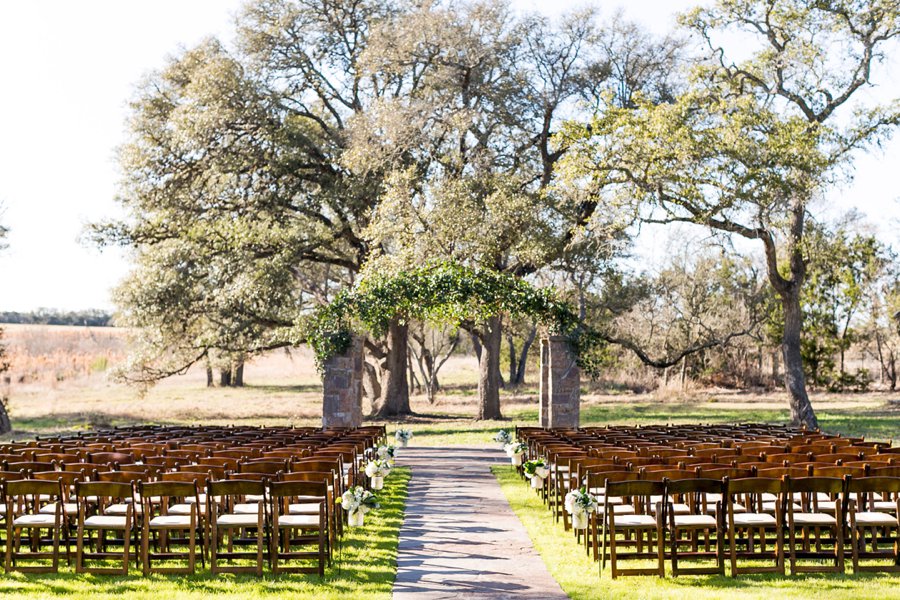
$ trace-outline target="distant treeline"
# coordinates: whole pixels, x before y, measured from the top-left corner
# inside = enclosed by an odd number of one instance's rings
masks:
[[[112,314],[101,310],[95,309],[76,311],[66,311],[41,308],[35,311],[23,312],[0,311],[0,323],[18,324],[63,325],[100,327],[112,326]]]

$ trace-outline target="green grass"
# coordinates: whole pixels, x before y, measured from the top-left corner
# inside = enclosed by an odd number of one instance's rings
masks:
[[[551,515],[539,498],[510,466],[500,466],[492,468],[510,505],[523,524],[551,574],[573,600],[592,600],[608,598],[679,599],[700,600],[718,598],[757,599],[826,597],[830,599],[900,598],[900,577],[883,574],[778,576],[774,575],[745,575],[735,578],[728,576],[681,576],[674,579],[670,574],[664,579],[656,577],[621,577],[612,581],[608,568],[600,577],[598,565],[587,556],[583,547],[577,544],[571,532],[565,532],[561,523],[554,523]]]
[[[145,598],[152,599],[225,597],[240,598],[274,598],[278,597],[328,599],[390,599],[396,574],[399,529],[402,523],[410,472],[405,466],[394,470],[385,481],[385,488],[378,493],[381,508],[366,515],[366,525],[362,528],[346,528],[341,552],[335,555],[335,563],[320,581],[318,575],[280,575],[276,577],[267,572],[262,578],[240,575],[215,575],[199,570],[195,576],[167,575],[141,576],[139,569],[129,576],[78,575],[65,565],[57,575],[43,575],[14,573],[0,576],[0,598],[43,598],[53,595],[63,595],[69,598]]]

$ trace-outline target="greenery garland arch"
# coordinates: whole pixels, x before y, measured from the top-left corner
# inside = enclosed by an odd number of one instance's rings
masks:
[[[593,378],[598,375],[606,344],[596,332],[580,320],[577,314],[567,302],[558,299],[553,289],[535,287],[521,278],[485,269],[467,267],[453,262],[437,262],[389,275],[372,274],[360,279],[354,287],[340,292],[331,303],[318,309],[311,317],[306,337],[313,350],[320,370],[328,358],[345,352],[349,346],[353,332],[363,329],[377,336],[385,334],[392,319],[415,320],[458,326],[464,322],[481,322],[493,315],[507,314],[532,318],[553,335],[561,335],[569,338],[581,369]]]

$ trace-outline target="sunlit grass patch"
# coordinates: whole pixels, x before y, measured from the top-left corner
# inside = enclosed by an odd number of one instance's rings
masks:
[[[262,578],[245,575],[213,575],[207,571],[201,571],[199,561],[197,575],[156,575],[142,577],[139,566],[132,565],[133,571],[129,576],[76,575],[72,567],[65,567],[65,560],[58,575],[45,575],[14,573],[7,575],[0,574],[0,598],[43,598],[55,595],[64,595],[70,598],[126,598],[162,600],[172,598],[204,598],[212,596],[238,598],[265,598],[278,597],[328,599],[390,599],[397,568],[397,555],[399,530],[402,523],[410,472],[408,467],[397,467],[385,480],[385,488],[378,493],[381,508],[366,515],[364,528],[346,528],[340,551],[335,553],[335,562],[322,579],[315,575],[280,575],[276,577],[267,572]]]
[[[608,568],[600,577],[598,565],[589,558],[570,532],[565,532],[561,523],[554,523],[552,516],[535,492],[508,466],[494,466],[493,470],[510,505],[523,524],[551,574],[573,600],[590,600],[611,598],[672,599],[699,600],[723,598],[753,599],[810,598],[818,597],[831,599],[900,598],[900,577],[887,574],[777,576],[773,575],[711,576],[649,577],[621,577],[612,581]]]

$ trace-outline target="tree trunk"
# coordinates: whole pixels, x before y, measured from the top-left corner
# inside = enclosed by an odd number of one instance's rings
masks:
[[[395,318],[390,323],[387,335],[387,352],[382,362],[381,394],[375,408],[373,416],[381,418],[386,418],[412,414],[409,401],[408,368],[407,358],[408,352],[408,325],[402,324]]]
[[[226,369],[220,369],[220,387],[230,387],[232,379],[232,373],[230,368]]]
[[[514,383],[517,385],[524,385],[527,365],[527,357],[531,347],[536,337],[537,327],[533,326],[528,336],[523,345],[518,361],[518,367]]]
[[[784,328],[782,344],[782,354],[784,365],[784,382],[790,396],[791,424],[797,426],[804,425],[810,429],[818,429],[818,422],[807,393],[801,351],[800,341],[802,326],[802,314],[798,287],[795,286],[781,294],[782,305],[784,313]]]
[[[518,371],[517,366],[517,354],[515,346],[515,341],[512,333],[508,333],[506,337],[508,346],[509,370],[509,376],[508,380],[511,387],[516,385],[516,379]]]
[[[484,420],[490,419],[494,420],[502,418],[500,407],[500,361],[502,334],[499,317],[490,317],[481,334],[481,350],[479,364],[479,381],[478,385],[479,399],[479,419]]]
[[[207,365],[206,370],[206,377],[207,387],[214,387],[214,372],[211,366]]]
[[[363,368],[363,375],[362,382],[364,396],[374,407],[381,395],[381,386],[378,377],[377,368],[368,361],[364,361]]]
[[[244,361],[242,358],[236,360],[233,364],[231,384],[234,387],[244,387]]]
[[[480,363],[482,351],[482,343],[475,331],[471,332],[471,336],[473,347],[477,359]]]
[[[410,387],[417,393],[421,393],[423,388],[422,385],[417,376],[414,367],[412,353],[408,351],[407,364],[408,362],[409,383]]]
[[[7,398],[4,396],[0,398],[0,434],[6,434],[12,431],[11,422],[7,410]]]

